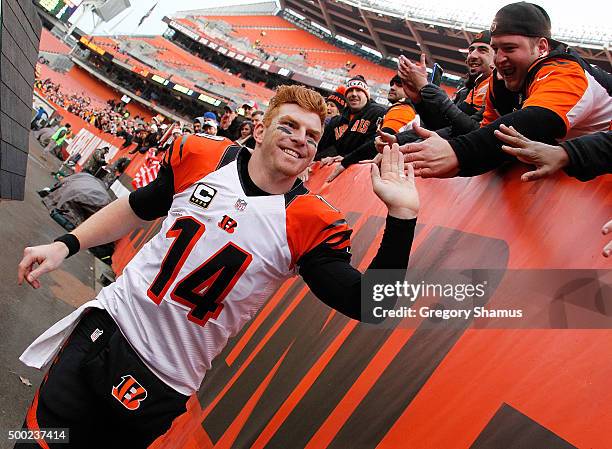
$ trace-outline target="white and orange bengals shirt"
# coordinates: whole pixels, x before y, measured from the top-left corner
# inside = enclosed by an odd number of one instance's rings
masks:
[[[188,395],[197,391],[214,358],[225,346],[228,339],[238,333],[247,321],[251,319],[283,281],[295,274],[299,258],[321,244],[344,251],[350,246],[350,231],[342,215],[319,196],[309,194],[300,181],[286,195],[247,195],[250,181],[246,168],[250,155],[245,150],[236,157],[239,148],[226,139],[197,135],[177,141],[167,161],[165,179],[157,179],[156,184],[172,183],[173,197],[160,231],[130,261],[117,281],[100,292],[96,300],[111,315],[130,344],[153,373],[178,392]],[[136,213],[142,215],[145,208],[159,209],[150,196],[133,193],[129,200]],[[24,354],[23,362],[32,358]]]
[[[525,98],[521,108],[533,106],[549,109],[560,117],[565,124],[566,134],[561,140],[577,137],[595,132],[607,130],[612,116],[612,99],[603,86],[576,61],[552,58],[541,65],[533,75],[525,91]],[[481,127],[487,126],[500,117],[500,113],[494,107],[494,79],[490,76],[486,105]],[[532,68],[540,64],[539,60],[533,63]]]

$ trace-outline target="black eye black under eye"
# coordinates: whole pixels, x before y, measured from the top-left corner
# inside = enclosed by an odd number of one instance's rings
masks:
[[[292,134],[292,131],[287,127],[283,125],[278,125],[277,128],[280,131],[286,134]]]

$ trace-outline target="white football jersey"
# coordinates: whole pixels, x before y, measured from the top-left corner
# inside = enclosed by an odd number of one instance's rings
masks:
[[[114,319],[127,339],[148,367],[169,386],[186,395],[197,392],[214,358],[224,347],[228,339],[238,333],[247,321],[251,319],[283,281],[295,273],[296,263],[303,254],[325,242],[339,248],[348,247],[347,226],[341,214],[320,197],[308,193],[301,183],[286,195],[247,196],[242,185],[236,159],[228,163],[228,150],[232,142],[199,136],[191,136],[175,145],[169,162],[172,167],[175,193],[171,207],[159,233],[146,243],[128,264],[116,282],[102,290],[97,298]]]

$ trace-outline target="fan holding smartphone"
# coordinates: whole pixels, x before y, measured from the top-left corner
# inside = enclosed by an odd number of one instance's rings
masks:
[[[426,65],[426,59],[425,54],[422,54],[419,62],[414,62],[410,60],[404,55],[400,55],[398,62],[398,73],[402,80],[404,90],[407,96],[414,103],[420,103],[421,99],[420,90],[429,83],[439,86],[443,73],[443,69],[439,64],[435,63],[430,76],[428,76]]]

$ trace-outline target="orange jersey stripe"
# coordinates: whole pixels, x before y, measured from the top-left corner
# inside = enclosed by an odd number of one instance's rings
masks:
[[[300,257],[324,242],[332,248],[343,249],[350,246],[350,235],[351,231],[342,214],[318,195],[301,195],[289,204],[286,214],[286,221],[287,237],[292,257],[292,265],[296,264]]]
[[[26,419],[27,428],[36,431],[40,429],[37,419],[38,399],[39,401],[40,386],[38,390],[37,390],[32,403],[30,407],[27,412]],[[45,449],[49,449],[49,447],[45,440],[40,439],[35,441],[41,448]],[[47,375],[45,379],[46,380]],[[44,385],[44,379],[43,383]]]
[[[175,142],[165,162],[172,167],[174,178],[175,193],[179,193],[206,175],[216,170],[229,148],[235,144],[228,139],[219,137],[200,134],[186,136]]]
[[[485,100],[484,102],[485,106],[485,110],[483,115],[483,119],[480,125],[482,127],[486,126],[491,123],[498,119],[500,116],[493,104],[493,74],[486,80],[487,84],[487,91],[485,95]]]
[[[543,65],[535,75],[527,90],[527,98],[522,107],[534,106],[543,107],[554,112],[563,119],[568,131],[572,125],[568,117],[569,113],[580,101],[584,95],[589,85],[584,69],[576,62],[565,60],[553,60]]]

